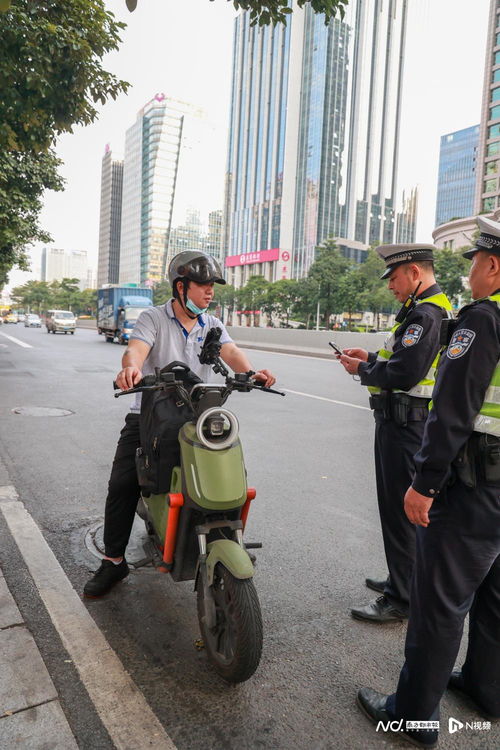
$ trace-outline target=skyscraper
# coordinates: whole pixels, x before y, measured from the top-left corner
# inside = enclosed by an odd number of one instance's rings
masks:
[[[407,0],[376,0],[372,3],[354,0],[346,13],[346,21],[334,20],[326,27],[323,16],[314,13],[309,5],[303,10],[295,7],[286,27],[250,27],[248,11],[235,20],[232,91],[226,188],[224,240],[226,255],[234,257],[226,262],[234,281],[244,282],[251,264],[258,264],[254,270],[272,278],[304,276],[313,260],[316,245],[333,236],[346,256],[360,261],[372,242],[390,242],[395,239],[398,148],[407,7]]]
[[[98,287],[108,283],[117,283],[119,278],[120,238],[121,230],[123,172],[123,161],[112,159],[112,152],[107,144],[102,161],[99,238],[97,282]]]
[[[123,194],[119,283],[134,282],[151,283],[163,279],[170,259],[174,252],[170,247],[170,235],[175,213],[182,214],[187,202],[193,200],[203,187],[203,155],[206,151],[209,132],[202,111],[189,104],[158,94],[138,113],[137,120],[126,132],[123,180]]]
[[[486,47],[486,54],[478,154],[476,179],[475,214],[494,212],[499,206],[500,187],[499,183],[500,169],[500,31],[500,3],[496,0],[490,0],[489,20]]]
[[[435,225],[438,226],[453,219],[467,217],[473,213],[476,182],[476,165],[479,134],[479,124],[441,136]]]
[[[56,281],[62,281],[63,278],[77,278],[79,289],[83,290],[87,288],[88,276],[89,271],[87,251],[67,251],[57,248],[42,248],[41,280],[49,282]]]

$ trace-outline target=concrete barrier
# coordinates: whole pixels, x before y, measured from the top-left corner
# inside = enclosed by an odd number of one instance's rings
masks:
[[[363,348],[369,351],[377,351],[383,343],[388,333],[363,333],[353,332],[319,331],[232,326],[228,328],[228,332],[235,342],[245,348],[260,349],[293,354],[315,356],[331,358],[333,353],[327,342],[334,340],[340,348],[357,347]]]
[[[377,351],[383,343],[387,333],[369,333],[326,331],[314,331],[257,327],[232,326],[228,328],[229,334],[237,344],[245,348],[266,350],[294,354],[332,358],[332,350],[327,343],[332,340],[342,348],[353,347],[359,347],[372,351]],[[97,335],[96,319],[77,319],[77,327],[95,330]]]

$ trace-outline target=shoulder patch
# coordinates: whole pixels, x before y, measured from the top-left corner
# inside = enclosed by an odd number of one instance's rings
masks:
[[[407,348],[417,344],[421,337],[423,331],[423,327],[418,324],[413,324],[408,326],[402,337],[402,345]]]
[[[454,332],[447,350],[447,357],[451,359],[456,359],[464,355],[470,347],[475,337],[476,333],[470,329],[462,328]]]

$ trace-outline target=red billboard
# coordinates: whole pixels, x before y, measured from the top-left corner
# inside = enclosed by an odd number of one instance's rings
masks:
[[[263,250],[255,252],[226,257],[225,262],[225,267],[234,267],[243,265],[273,261],[279,260],[280,254],[280,248],[274,248],[276,249]]]

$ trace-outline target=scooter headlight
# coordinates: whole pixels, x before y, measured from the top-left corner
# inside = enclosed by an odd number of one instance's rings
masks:
[[[202,445],[211,450],[222,450],[232,445],[238,436],[239,430],[238,420],[233,413],[225,409],[218,407],[213,407],[203,412],[198,419],[196,425],[196,432],[198,439]]]

